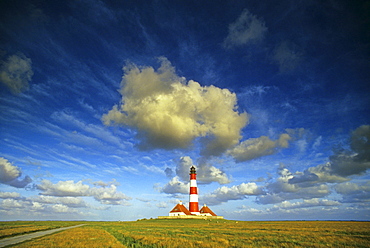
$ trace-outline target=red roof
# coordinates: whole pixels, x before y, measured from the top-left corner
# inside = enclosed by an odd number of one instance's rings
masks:
[[[185,213],[187,215],[191,215],[190,211],[181,203],[177,204],[170,212],[170,213],[181,212]]]
[[[208,213],[212,215],[213,216],[217,216],[213,211],[208,208],[210,207],[204,206],[200,209],[200,214],[203,214]]]

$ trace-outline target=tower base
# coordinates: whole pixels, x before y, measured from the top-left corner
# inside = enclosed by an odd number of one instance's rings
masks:
[[[222,216],[210,216],[194,215],[179,215],[177,216],[158,216],[157,220],[158,219],[205,219],[203,220],[209,219],[213,219],[217,220],[220,219],[224,219],[224,217]]]

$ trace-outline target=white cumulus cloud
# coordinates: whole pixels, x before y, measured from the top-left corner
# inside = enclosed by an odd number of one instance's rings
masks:
[[[338,183],[335,187],[336,192],[342,195],[343,199],[342,198],[342,202],[347,202],[351,203],[356,202],[370,202],[370,182],[368,181],[365,183],[357,183],[347,182],[339,184]]]
[[[141,149],[151,149],[158,148],[167,149],[188,148],[196,138],[201,138],[203,146],[202,155],[219,155],[239,142],[241,129],[248,123],[248,115],[244,113],[238,113],[236,95],[227,89],[223,89],[213,86],[203,86],[192,80],[186,82],[184,78],[177,76],[174,68],[167,59],[162,58],[161,66],[157,71],[151,67],[139,67],[133,64],[129,64],[124,67],[124,76],[121,84],[122,104],[114,106],[107,114],[103,115],[102,119],[106,125],[125,125],[135,128],[137,131]]]
[[[50,181],[45,179],[43,180],[42,180],[41,184],[37,185],[37,189],[41,190],[42,191],[41,195],[58,196],[87,196],[89,193],[89,189],[90,189],[89,185],[84,184],[80,181],[76,183],[72,180],[64,181],[59,181],[58,183],[54,184]]]
[[[246,198],[247,196],[258,195],[264,194],[263,190],[255,183],[243,183],[239,185],[235,185],[231,187],[223,186],[208,194],[206,194],[202,197],[201,198],[202,201],[208,205],[218,205],[224,202],[226,202],[230,200],[240,200]]]
[[[65,197],[49,196],[41,195],[37,195],[39,196],[29,198],[30,201],[45,204],[62,204],[67,206],[70,207],[76,208],[87,207],[87,205],[84,200],[80,197],[71,197],[69,196]]]
[[[303,184],[304,180],[300,178],[300,180],[294,181],[297,175],[303,175],[300,172],[292,173],[286,168],[282,164],[278,170],[279,177],[274,180],[270,182],[266,186],[266,194],[257,197],[257,202],[263,204],[268,204],[279,203],[287,200],[300,199],[304,199],[321,198],[326,196],[331,193],[329,186],[324,183],[319,181],[315,181],[310,183],[304,183]]]
[[[279,204],[274,207],[277,207],[283,209],[287,209],[304,208],[320,206],[336,206],[340,205],[340,202],[326,199],[322,199],[315,198],[311,199],[304,200],[300,202],[294,202],[284,201]]]
[[[266,136],[262,136],[258,138],[252,138],[244,141],[232,149],[228,151],[228,154],[232,156],[237,162],[241,162],[250,160],[264,156],[270,155],[276,153],[279,149],[283,148],[287,148],[289,145],[289,141],[293,138],[289,134],[285,133],[281,134],[278,140],[272,140]]]
[[[118,191],[116,185],[112,184],[108,187],[91,187],[81,181],[76,182],[76,183],[72,180],[64,181],[60,181],[55,184],[48,180],[42,180],[41,184],[36,186],[38,190],[42,191],[41,195],[46,196],[72,197],[83,196],[88,196],[92,197],[99,202],[103,204],[114,205],[128,205],[127,201],[132,199],[123,193]],[[60,201],[57,203],[61,203],[65,205],[73,204],[73,202]],[[44,198],[45,202],[48,198]],[[76,205],[79,202],[75,202]],[[72,198],[69,199],[72,200]]]
[[[123,193],[117,191],[117,187],[114,185],[109,186],[111,187],[98,188],[94,188],[90,189],[90,195],[94,197],[94,199],[98,201],[103,204],[114,205],[128,205],[130,204],[126,201],[133,199],[132,198],[127,196]]]
[[[32,180],[29,176],[25,176],[22,180],[20,178],[22,174],[20,169],[16,166],[15,166],[6,159],[2,157],[0,157],[0,183],[9,185],[18,188],[23,188],[27,186],[28,184],[32,182]]]
[[[0,198],[5,199],[14,199],[19,198],[22,196],[17,192],[4,192],[0,191]]]
[[[165,186],[161,187],[159,187],[159,191],[163,193],[172,194],[189,194],[189,183],[185,183],[181,181],[180,181],[178,176],[174,176]]]
[[[309,168],[301,174],[297,174],[291,179],[290,183],[308,183],[312,184],[321,182],[322,183],[338,183],[348,181],[350,180],[350,176],[364,174],[370,167],[370,125],[363,125],[354,130],[351,134],[350,141],[350,149],[339,149],[335,150],[333,155],[329,157],[329,162],[315,166]]]
[[[5,183],[13,180],[19,177],[21,173],[18,167],[11,164],[7,159],[0,157],[0,181],[1,183]]]
[[[226,174],[226,173],[219,169],[214,166],[210,165],[206,160],[200,161],[198,165],[194,165],[192,160],[189,156],[185,156],[180,158],[177,164],[176,169],[176,174],[181,180],[185,182],[189,181],[189,175],[190,169],[193,165],[196,169],[197,175],[197,182],[200,183],[205,183],[205,184],[213,182],[217,182],[221,184],[226,184],[231,182],[230,178]]]

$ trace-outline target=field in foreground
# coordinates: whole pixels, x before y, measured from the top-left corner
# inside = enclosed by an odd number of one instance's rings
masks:
[[[370,247],[370,222],[310,221],[266,221],[252,222],[221,220],[145,220],[130,222],[61,222],[48,221],[40,222],[0,222],[0,238],[8,237],[56,227],[75,225],[83,223],[87,225],[60,232],[16,245],[11,247],[139,247],[168,247],[172,248],[181,247],[210,247],[214,248],[223,247]]]

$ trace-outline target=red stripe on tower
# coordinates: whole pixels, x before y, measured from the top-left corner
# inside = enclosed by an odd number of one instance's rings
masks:
[[[189,204],[189,212],[190,210],[191,214],[197,215],[201,214],[199,212],[198,197],[198,193],[196,179],[196,170],[194,166],[192,166],[190,170],[190,185]]]

